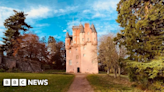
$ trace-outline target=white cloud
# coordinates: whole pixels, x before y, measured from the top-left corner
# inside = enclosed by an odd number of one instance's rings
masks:
[[[92,5],[91,3],[85,5],[88,5],[84,7],[90,7],[87,9],[83,10],[81,15],[79,16],[84,16],[84,17],[88,14],[89,17],[90,15],[92,19],[96,18],[100,18],[104,20],[109,19],[107,20],[112,20],[117,18],[115,15],[117,14],[116,10],[117,6],[117,2],[118,4],[119,0],[100,0],[102,1],[97,0],[93,2],[92,1]]]
[[[83,10],[83,13],[90,13],[92,11],[88,10]]]
[[[103,17],[107,16],[101,13],[97,12],[96,14],[92,16],[92,18]]]
[[[67,32],[67,30],[63,30],[63,32]]]
[[[56,35],[52,36],[56,39],[56,38],[59,39],[62,37],[58,35]]]
[[[78,7],[79,6],[67,6],[67,7],[62,9],[58,9],[54,10],[55,15],[58,16],[70,13],[70,12],[74,12],[77,11]]]
[[[27,18],[46,18],[51,15],[50,10],[51,12],[50,8],[44,6],[41,6],[37,7],[31,7],[31,9],[26,13],[28,14]]]
[[[103,11],[101,10],[109,11],[113,11],[114,10],[115,12],[117,4],[119,1],[120,0],[104,0],[102,1],[98,1],[93,4],[92,8],[96,11]]]
[[[38,24],[35,26],[39,27],[43,27],[48,26],[50,25],[46,23],[44,24]]]

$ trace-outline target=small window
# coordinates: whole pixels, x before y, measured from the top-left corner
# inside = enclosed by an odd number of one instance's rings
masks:
[[[89,37],[87,40],[89,41]]]
[[[85,50],[86,48],[84,45],[83,49]]]
[[[71,53],[71,50],[69,50],[69,53]]]
[[[76,55],[76,59],[78,59],[78,55]]]
[[[77,52],[77,49],[76,50]]]
[[[92,60],[92,63],[94,63],[94,60]]]
[[[83,57],[85,57],[85,54],[83,54]]]
[[[69,61],[69,65],[72,65],[72,61],[70,59]]]
[[[82,38],[82,41],[84,41],[84,38]]]
[[[76,43],[76,41],[73,42]]]
[[[96,38],[93,39],[96,41]]]

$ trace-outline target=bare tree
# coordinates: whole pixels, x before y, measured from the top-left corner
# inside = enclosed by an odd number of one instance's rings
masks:
[[[119,64],[118,73],[120,77],[121,71],[122,67],[123,69],[124,63],[123,61],[127,55],[126,53],[127,53],[125,46],[123,46],[119,45],[121,46],[118,46],[117,52],[118,50],[117,54],[118,52],[119,61],[118,59]]]
[[[117,77],[118,67],[119,69],[119,64],[118,59],[119,61],[119,56],[116,49],[116,45],[114,44],[113,39],[114,36],[111,34],[107,34],[109,35],[105,35],[101,36],[100,41],[100,43],[98,51],[99,55],[98,54],[98,59],[102,64],[106,65],[107,74],[109,74],[110,69],[112,69],[114,73],[114,77],[116,78]]]

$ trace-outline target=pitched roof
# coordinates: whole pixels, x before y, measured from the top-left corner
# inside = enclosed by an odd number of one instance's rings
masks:
[[[91,27],[92,32],[98,33],[97,32],[93,24],[92,23]]]
[[[85,33],[84,30],[84,28],[82,24],[80,22],[79,28],[80,26],[80,33]]]
[[[66,38],[70,38],[68,31],[66,34]]]

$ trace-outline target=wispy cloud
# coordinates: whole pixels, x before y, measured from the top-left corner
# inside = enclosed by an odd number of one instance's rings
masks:
[[[60,9],[58,9],[54,10],[55,16],[57,16],[64,15],[69,13],[76,12],[77,11],[79,6],[67,6],[67,7]]]
[[[101,13],[98,12],[96,13],[91,17],[94,18],[98,18],[96,17],[102,18],[106,16],[107,15],[105,15]]]
[[[63,30],[63,32],[67,32],[67,30]]]
[[[47,23],[43,24],[38,24],[35,26],[39,27],[43,27],[48,26],[50,25]]]
[[[83,13],[90,13],[92,11],[88,10],[83,10]]]
[[[58,35],[56,35],[52,36],[56,39],[56,38],[59,39],[62,37]]]
[[[39,6],[37,7],[31,7],[29,11],[26,13],[28,14],[27,18],[35,18],[33,19],[40,18],[46,18],[50,16],[51,15],[50,11],[51,9],[45,6]]]
[[[116,10],[117,2],[118,4],[119,0],[102,0],[104,1],[100,0],[102,1],[95,1],[92,7],[95,11],[111,11],[112,12]]]

